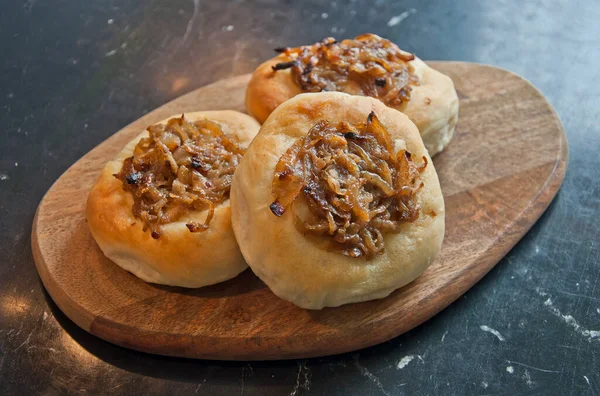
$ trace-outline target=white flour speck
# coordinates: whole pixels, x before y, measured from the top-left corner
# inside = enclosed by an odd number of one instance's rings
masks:
[[[326,13],[322,13],[321,16],[322,19],[326,19],[328,18],[328,14]]]
[[[480,329],[483,331],[488,332],[494,335],[501,341],[506,341],[506,339],[496,330],[489,327],[485,325],[480,325]]]
[[[332,33],[337,33],[337,27],[332,27],[331,30]]]
[[[18,162],[15,162],[14,166],[17,167],[18,167],[19,163],[18,165]]]
[[[507,366],[506,369],[507,372],[511,374],[515,373],[514,372],[514,368],[511,366]]]
[[[388,21],[387,25],[390,27],[396,26],[397,25],[404,20],[410,15],[416,13],[416,10],[413,8],[398,15],[393,17]]]
[[[1,173],[0,174],[0,181],[4,181],[9,179],[9,176],[7,174]]]
[[[408,355],[404,357],[397,363],[397,369],[402,369],[406,367],[415,357],[414,355]]]
[[[112,19],[108,19],[107,22],[107,24],[112,25],[114,22],[114,20]]]
[[[599,315],[600,313],[600,308],[597,308],[596,311]]]
[[[583,336],[587,338],[590,343],[593,340],[600,339],[600,330],[589,330],[581,326],[577,320],[573,316],[569,314],[564,314],[557,308],[553,304],[551,298],[548,298],[544,303],[545,306],[549,308],[550,312],[556,316],[561,319],[568,325],[573,328],[576,332]]]
[[[43,320],[46,320],[48,316],[47,312],[45,310],[43,313]]]
[[[225,30],[229,32],[233,31],[234,29],[234,25],[229,25],[227,26],[226,26]]]
[[[532,385],[533,387],[534,383],[531,379],[531,377],[528,371],[526,369],[522,377],[525,381],[527,385],[531,387]]]
[[[117,52],[116,50],[112,50],[108,52],[104,55],[107,57],[110,57],[116,54]]]
[[[487,389],[489,385],[486,381],[482,381],[481,384],[481,386],[485,389]]]

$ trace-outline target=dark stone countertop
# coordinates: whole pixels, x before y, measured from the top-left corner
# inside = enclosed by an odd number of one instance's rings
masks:
[[[585,395],[600,394],[600,184],[597,172],[600,168],[600,91],[600,3],[594,0],[472,1],[272,1],[134,0],[75,1],[29,0],[4,4],[0,16],[0,122],[2,126],[0,154],[0,395],[84,393],[167,394],[305,395],[496,394]],[[196,361],[147,355],[111,345],[80,330],[58,310],[43,289],[33,263],[29,236],[36,206],[51,184],[77,159],[114,132],[154,108],[190,90],[222,78],[248,72],[272,55],[272,47],[310,43],[329,35],[347,37],[370,31],[387,37],[424,59],[474,61],[500,66],[525,76],[549,98],[563,120],[570,147],[570,164],[563,187],[548,210],[521,242],[486,276],[463,297],[425,324],[387,343],[353,353],[301,361],[247,362]],[[500,337],[482,329],[498,330]]]

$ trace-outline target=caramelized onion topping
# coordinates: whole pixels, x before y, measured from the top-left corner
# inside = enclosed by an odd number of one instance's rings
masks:
[[[171,118],[166,125],[159,124],[148,127],[149,137],[141,139],[134,149],[133,156],[125,159],[119,173],[114,176],[122,182],[124,190],[132,193],[134,201],[132,209],[134,216],[142,221],[144,231],[149,229],[153,238],[158,239],[161,235],[161,225],[175,221],[192,210],[209,210],[204,223],[191,222],[186,224],[190,232],[201,232],[207,230],[214,215],[215,205],[221,203],[228,198],[233,174],[244,152],[234,137],[225,135],[218,123],[205,119],[191,123],[186,121],[183,115],[179,118]]]
[[[293,48],[276,48],[276,52],[285,54],[287,60],[271,67],[274,71],[290,69],[297,84],[304,92],[338,91],[378,98],[387,105],[398,106],[410,100],[411,85],[418,85],[418,79],[414,74],[413,66],[408,62],[414,60],[414,55],[402,52],[395,44],[374,34],[365,34],[352,39],[348,39],[338,43],[334,38],[328,38],[312,45]]]
[[[408,151],[401,149],[396,152],[393,139],[372,111],[364,125],[355,126],[343,121],[335,125],[325,120],[319,122],[311,128],[307,135],[298,139],[282,156],[276,165],[272,187],[272,193],[276,200],[269,206],[274,215],[281,217],[290,206],[295,214],[296,225],[303,234],[316,236],[325,243],[326,249],[338,251],[349,256],[371,258],[384,252],[383,234],[388,232],[399,233],[401,224],[413,222],[418,218],[420,210],[415,194],[424,186],[420,176],[427,164],[427,159],[423,156],[421,165],[416,165]],[[294,210],[297,200],[303,201],[307,209],[301,214],[301,210]]]

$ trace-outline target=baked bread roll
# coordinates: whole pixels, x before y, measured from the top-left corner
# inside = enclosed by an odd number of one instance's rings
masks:
[[[376,97],[387,105],[405,113],[418,128],[429,154],[433,156],[444,149],[452,138],[458,118],[458,98],[452,80],[447,76],[431,68],[413,55],[400,50],[394,43],[373,34],[367,34],[337,43],[332,37],[310,46],[276,49],[280,54],[259,66],[250,80],[246,95],[246,107],[248,112],[262,123],[277,106],[299,93],[306,92],[338,91],[356,95]]]
[[[385,297],[394,290],[409,283],[422,273],[438,254],[444,235],[444,204],[436,171],[416,127],[405,115],[372,98],[329,92],[300,94],[280,105],[268,118],[247,151],[235,173],[231,191],[232,222],[235,235],[245,259],[256,275],[264,281],[276,295],[303,308],[317,309]]]
[[[108,162],[89,194],[87,204],[87,219],[91,233],[106,256],[121,267],[147,282],[184,287],[199,287],[216,283],[235,277],[247,267],[239,250],[232,231],[229,197],[229,190],[234,170],[244,151],[259,130],[259,124],[250,116],[234,111],[205,111],[176,116],[150,127],[130,142],[112,161]]]

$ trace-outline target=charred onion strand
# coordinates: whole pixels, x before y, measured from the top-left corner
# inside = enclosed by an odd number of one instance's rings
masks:
[[[418,79],[410,62],[414,59],[414,55],[403,52],[393,43],[374,34],[365,34],[352,39],[348,39],[338,43],[332,38],[327,38],[312,45],[293,48],[281,47],[274,50],[284,55],[286,60],[271,67],[275,71],[290,69],[295,81],[302,90],[308,92],[337,91],[374,97],[391,106],[398,106],[410,100],[411,86],[418,85]]]
[[[201,232],[207,230],[214,215],[215,206],[228,198],[233,174],[244,152],[235,138],[225,135],[218,123],[205,119],[190,123],[183,116],[171,119],[165,125],[159,124],[148,127],[149,136],[141,139],[134,149],[133,156],[126,158],[119,173],[114,176],[122,182],[124,190],[132,193],[134,201],[132,211],[135,217],[142,220],[144,231],[150,229],[152,238],[158,239],[161,235],[161,225],[169,223],[177,220],[192,210],[208,210],[204,223],[190,222],[185,225],[192,232]]]
[[[302,212],[294,209],[296,225],[302,233],[323,238],[327,241],[327,248],[338,251],[349,256],[370,258],[384,251],[383,233],[398,232],[402,223],[413,222],[418,218],[420,210],[416,195],[423,185],[420,175],[428,164],[425,156],[420,165],[415,164],[409,152],[405,150],[396,151],[394,142],[388,132],[372,112],[366,123],[357,127],[343,121],[335,125],[327,121],[321,121],[312,127],[306,136],[299,138],[282,156],[276,165],[272,186],[272,192],[275,199],[270,208],[275,216],[281,217],[289,207],[303,201],[308,211],[301,219],[298,213]]]

